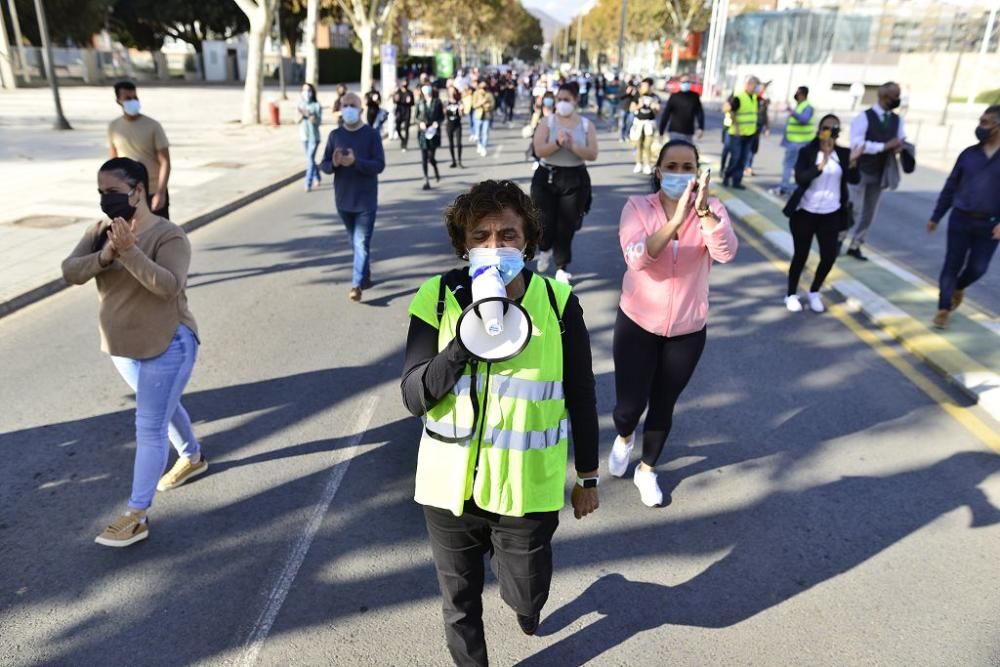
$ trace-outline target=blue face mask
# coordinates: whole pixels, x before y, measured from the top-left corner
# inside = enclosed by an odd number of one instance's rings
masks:
[[[676,174],[664,173],[661,175],[660,186],[664,193],[671,199],[679,199],[684,192],[689,182],[695,179],[695,174],[688,173],[684,174]]]
[[[691,83],[689,82],[681,82],[680,85],[680,90],[683,92],[687,92],[691,90]]]
[[[354,107],[343,107],[341,111],[342,112],[342,116],[346,124],[353,125],[359,121],[360,117],[360,110]]]
[[[509,285],[520,273],[523,269],[525,264],[522,250],[515,248],[473,248],[468,251],[470,267],[470,275],[474,278],[481,269],[494,266],[498,268],[505,285]]]
[[[554,105],[554,99],[550,98],[543,98],[543,105],[546,107],[553,107]]]

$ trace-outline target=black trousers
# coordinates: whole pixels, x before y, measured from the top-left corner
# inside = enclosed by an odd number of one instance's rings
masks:
[[[835,263],[840,247],[839,239],[841,215],[839,211],[828,214],[815,214],[799,208],[790,219],[790,229],[793,239],[794,252],[789,269],[787,295],[794,295],[797,291],[801,274],[807,260],[814,237],[819,241],[820,259],[810,291],[818,292]]]
[[[551,541],[558,524],[558,512],[531,513],[521,517],[507,517],[484,511],[470,501],[466,502],[463,515],[457,518],[449,511],[424,506],[425,518],[442,595],[446,642],[455,664],[461,667],[485,667],[488,661],[482,616],[482,594],[485,577],[484,556],[491,555],[491,567],[499,583],[501,599],[519,614],[529,616],[539,613],[548,598],[552,575],[552,556]]]
[[[409,135],[409,130],[411,118],[411,113],[409,109],[406,109],[405,113],[401,113],[397,112],[396,119],[396,131],[401,140],[401,148],[406,149],[408,145]]]
[[[446,128],[448,141],[448,145],[452,163],[453,165],[462,162],[462,122],[460,119],[455,121],[446,121]]]
[[[425,181],[429,180],[428,171],[428,163],[432,166],[434,171],[435,177],[438,181],[440,179],[436,157],[436,152],[437,146],[428,142],[425,147],[427,148],[421,147],[421,157],[422,169]]]
[[[613,355],[615,368],[616,404],[613,413],[613,420],[618,434],[624,436],[634,433],[642,413],[648,407],[643,430],[643,447],[642,462],[649,466],[655,466],[671,429],[675,404],[692,376],[704,349],[706,340],[706,328],[690,334],[672,337],[658,336],[640,327],[619,309],[617,315],[613,340]]]
[[[539,214],[542,230],[539,249],[543,251],[552,251],[554,264],[559,269],[565,269],[572,260],[572,240],[581,223],[589,202],[591,191],[590,180],[585,167],[549,169],[541,165],[534,172],[530,192],[531,198]]]

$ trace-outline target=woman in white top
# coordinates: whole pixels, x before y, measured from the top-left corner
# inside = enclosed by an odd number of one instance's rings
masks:
[[[789,266],[788,287],[785,304],[789,312],[801,312],[803,308],[797,293],[800,276],[807,260],[814,236],[819,242],[820,260],[808,296],[810,309],[818,313],[825,310],[819,291],[832,268],[839,252],[841,236],[853,223],[847,184],[861,182],[856,163],[861,151],[854,152],[835,144],[840,131],[840,122],[836,115],[829,114],[820,119],[818,135],[812,142],[803,146],[799,152],[795,168],[795,177],[798,187],[783,211],[789,218],[795,253]]]
[[[598,157],[598,143],[595,125],[578,113],[579,92],[576,82],[560,85],[555,97],[555,113],[539,122],[533,138],[534,153],[539,160],[539,167],[534,173],[531,186],[531,198],[539,214],[542,228],[537,267],[539,273],[547,272],[550,262],[555,263],[557,280],[568,284],[573,276],[567,270],[572,258],[571,247],[572,240],[591,204],[591,182],[585,163]]]

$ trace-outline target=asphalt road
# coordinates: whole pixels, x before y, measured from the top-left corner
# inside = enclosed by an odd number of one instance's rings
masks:
[[[192,234],[195,257],[188,295],[204,341],[185,401],[212,467],[207,476],[156,498],[149,541],[125,550],[98,547],[92,537],[121,509],[128,493],[134,448],[132,398],[98,345],[94,286],[72,289],[0,321],[0,452],[0,665],[447,665],[436,584],[420,508],[411,501],[419,424],[402,409],[398,386],[409,299],[423,278],[455,266],[441,220],[442,207],[468,184],[484,176],[529,179],[519,133],[501,130],[502,151],[483,160],[467,149],[464,173],[442,168],[445,179],[432,193],[419,190],[419,153],[390,150],[374,244],[374,287],[360,304],[349,303],[350,253],[327,187],[307,195],[294,185]],[[488,642],[495,665],[996,665],[1000,660],[996,555],[1000,549],[1000,458],[833,315],[789,315],[776,298],[785,276],[747,242],[734,263],[714,269],[709,346],[680,405],[660,473],[672,504],[656,511],[643,507],[631,482],[604,478],[599,513],[580,522],[564,511],[555,540],[556,575],[538,637],[524,638],[490,581],[485,596]],[[592,338],[603,432],[602,464],[613,436],[610,415],[614,402],[611,333],[623,266],[615,232],[626,196],[646,191],[624,148],[608,140],[592,175],[597,188],[593,210],[577,239],[574,271]]]
[[[867,236],[868,245],[896,263],[903,266],[936,287],[945,254],[947,227],[947,216],[933,235],[927,233],[926,226],[951,167],[941,169],[939,155],[922,155],[917,145],[917,168],[911,175],[904,174],[899,189],[883,193],[877,216]],[[783,154],[780,142],[784,126],[783,119],[774,129],[771,135],[763,139],[762,146],[754,162],[754,176],[746,180],[768,188],[780,184]],[[1000,269],[995,264],[986,275],[968,290],[969,299],[984,312],[994,318],[1000,318]],[[721,152],[721,114],[709,114],[708,121],[711,130],[705,133],[706,144],[712,152]],[[844,127],[848,127],[849,119],[845,116],[842,121]],[[968,139],[969,146],[976,142],[971,135]],[[856,261],[846,257],[845,261]]]

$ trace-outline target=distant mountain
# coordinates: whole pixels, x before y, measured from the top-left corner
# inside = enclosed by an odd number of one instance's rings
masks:
[[[544,12],[543,10],[533,7],[524,6],[525,10],[538,19],[541,25],[545,41],[548,43],[552,42],[557,32],[567,24]]]

